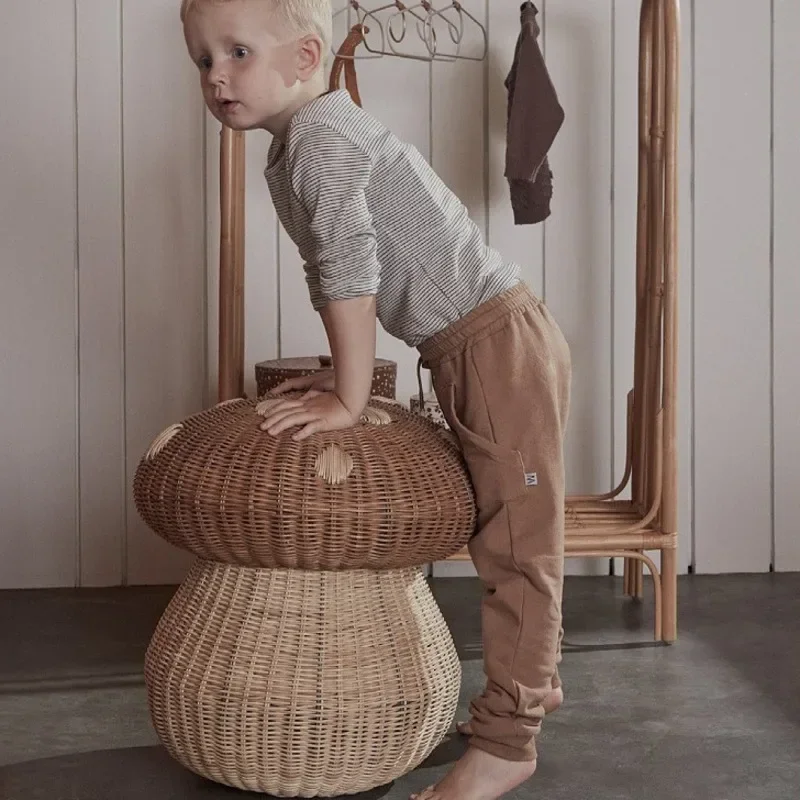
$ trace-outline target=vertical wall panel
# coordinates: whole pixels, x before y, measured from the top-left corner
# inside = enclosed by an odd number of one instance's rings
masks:
[[[4,111],[0,135],[0,239],[3,288],[0,292],[0,398],[0,448],[4,454],[0,471],[0,588],[70,586],[76,582],[77,449],[76,260],[75,92],[74,3],[54,4],[38,0],[4,6],[4,56],[7,63],[20,66],[13,79],[3,81],[0,97]]]
[[[553,74],[565,112],[565,123],[553,147],[554,192],[556,199],[553,216],[546,222],[544,297],[570,344],[573,364],[571,406],[566,443],[567,487],[569,494],[607,491],[611,484],[612,423],[611,370],[612,335],[611,322],[611,185],[613,144],[612,133],[612,7],[611,0],[601,0],[588,4],[581,0],[561,0],[547,3],[545,22],[547,63]],[[600,560],[585,564],[570,560],[569,571],[606,572],[608,567]]]
[[[520,32],[520,11],[518,3],[488,3],[489,48],[485,67],[488,78],[486,140],[487,194],[487,224],[489,244],[501,252],[504,257],[519,264],[524,278],[534,292],[541,295],[543,288],[543,254],[544,224],[516,225],[514,221],[508,182],[505,176],[508,106],[508,92],[504,84],[513,61],[516,42]],[[542,31],[539,44],[545,48],[546,31]],[[559,214],[559,195],[552,203]],[[544,14],[539,13],[539,24],[544,29]]]
[[[123,100],[126,297],[126,366],[127,458],[129,485],[143,452],[159,431],[204,407],[206,387],[206,255],[205,250],[203,105],[196,72],[186,53],[176,6],[157,0],[142,0],[123,5]],[[182,579],[189,556],[160,539],[144,526],[129,496],[128,515],[127,579],[131,583],[162,583]]]
[[[800,49],[797,44],[797,35],[800,30],[800,6],[793,0],[776,0],[774,24],[774,373],[774,383],[775,569],[783,571],[800,569],[800,416],[797,411],[800,394],[800,359],[797,354],[800,336],[800,271],[797,266],[800,249],[800,227],[798,223],[798,187],[800,183],[800,151],[797,146],[800,127],[800,94],[797,89],[797,78],[800,74]]]
[[[454,62],[434,61],[431,66],[431,163],[441,178],[466,206],[473,221],[485,232],[486,226],[484,114],[485,116],[484,79],[485,62],[461,60]],[[482,40],[478,27],[466,20],[461,53],[465,55],[481,54]],[[473,16],[485,24],[485,3],[481,0],[469,0],[463,4]],[[443,52],[451,52],[452,48],[445,27],[437,25]]]
[[[564,0],[546,4],[547,62],[555,78],[567,119],[553,146],[555,210],[545,227],[545,298],[570,343],[573,361],[573,387],[567,446],[569,493],[605,491],[610,487],[611,421],[611,306],[610,219],[612,132],[611,107],[611,1],[605,0],[587,4],[582,0]]]
[[[692,125],[694,112],[692,91],[694,62],[693,41],[694,0],[681,0],[681,28],[680,57],[681,71],[679,91],[679,170],[678,273],[678,410],[677,414],[678,448],[678,568],[680,572],[686,572],[693,563],[694,528],[693,523],[694,487],[693,481],[694,439],[693,402],[694,380],[692,349],[694,334],[694,268],[693,231],[694,209],[693,184],[694,144]]]
[[[695,543],[697,572],[747,572],[767,570],[771,556],[770,321],[770,4],[728,0],[704,0],[695,4],[695,145],[695,403]]]
[[[123,578],[123,546],[126,522],[125,499],[127,494],[124,443],[124,290],[121,122],[121,58],[120,2],[107,3],[102,0],[79,0],[77,7],[78,208],[80,341],[80,526],[81,547],[80,580],[81,586],[119,585]]]

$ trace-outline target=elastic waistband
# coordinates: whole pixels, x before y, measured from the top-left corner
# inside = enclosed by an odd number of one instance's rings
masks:
[[[471,340],[475,339],[478,334],[492,332],[488,329],[500,329],[510,315],[529,307],[537,307],[542,303],[522,280],[516,285],[485,301],[465,316],[423,342],[417,347],[424,367],[429,368],[437,363],[462,351]]]

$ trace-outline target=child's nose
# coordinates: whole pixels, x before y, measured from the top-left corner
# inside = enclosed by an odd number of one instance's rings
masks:
[[[227,75],[222,67],[212,66],[208,73],[208,80],[211,85],[216,87],[217,86],[225,85],[227,82]]]

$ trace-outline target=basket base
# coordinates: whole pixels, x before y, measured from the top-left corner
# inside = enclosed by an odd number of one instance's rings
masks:
[[[149,707],[155,730],[169,753],[185,767],[206,778],[241,789],[291,797],[332,796],[362,792],[393,781],[418,766],[445,737],[455,714],[462,672],[450,633],[421,570],[331,572],[257,569],[197,560],[162,616],[146,653],[145,668]]]

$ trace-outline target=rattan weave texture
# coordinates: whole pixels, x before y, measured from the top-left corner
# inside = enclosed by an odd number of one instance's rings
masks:
[[[298,443],[291,439],[292,430],[274,437],[259,428],[264,418],[258,414],[271,402],[269,396],[261,401],[239,399],[225,402],[190,417],[160,433],[140,463],[134,479],[134,498],[140,514],[153,531],[174,545],[210,560],[253,567],[322,570],[355,569],[400,569],[445,559],[463,548],[474,530],[475,512],[473,489],[460,450],[439,426],[391,401],[374,397],[360,424],[344,430],[316,434]]]
[[[462,672],[449,630],[420,570],[377,571],[357,570],[334,572],[250,569],[197,560],[163,615],[147,650],[145,672],[151,716],[159,737],[172,756],[190,770],[220,783],[279,796],[332,796],[364,791],[396,779],[421,763],[444,738],[455,713]]]

